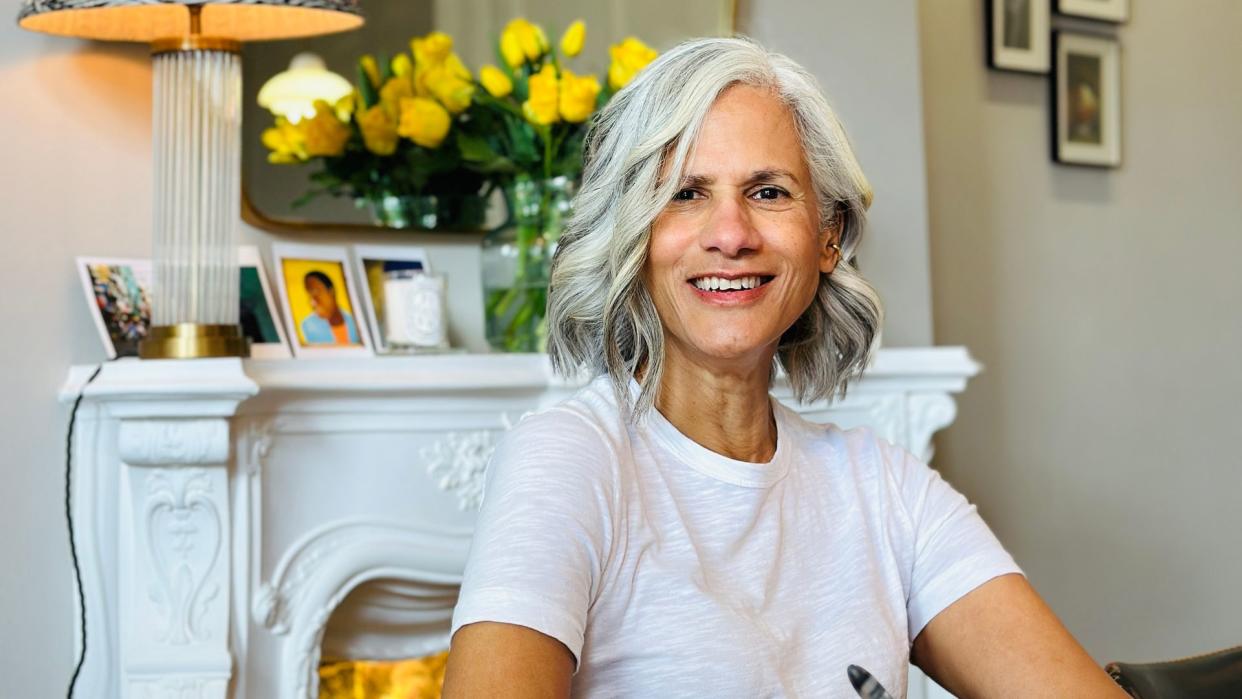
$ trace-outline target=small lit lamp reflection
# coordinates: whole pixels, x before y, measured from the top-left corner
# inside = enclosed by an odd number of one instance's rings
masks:
[[[248,355],[249,344],[239,326],[239,270],[237,260],[237,231],[240,213],[241,42],[305,37],[355,29],[363,23],[358,0],[23,0],[17,23],[26,30],[91,39],[150,43],[153,56],[154,220],[153,237],[154,279],[151,328],[138,349],[142,358],[186,358]]]
[[[283,117],[291,123],[296,123],[305,118],[312,118],[315,114],[314,102],[320,99],[332,104],[352,93],[353,87],[345,78],[327,69],[322,57],[310,52],[298,53],[292,60],[288,69],[270,78],[261,88],[257,97],[258,104],[277,116]]]

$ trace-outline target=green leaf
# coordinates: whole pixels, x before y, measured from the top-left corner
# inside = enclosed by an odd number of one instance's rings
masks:
[[[372,85],[370,79],[362,65],[360,60],[357,65],[358,80],[359,92],[362,98],[363,106],[368,109],[379,102],[379,97],[376,87]]]
[[[456,143],[463,160],[473,162],[485,162],[497,158],[498,154],[484,138],[466,133],[459,130],[456,134]]]

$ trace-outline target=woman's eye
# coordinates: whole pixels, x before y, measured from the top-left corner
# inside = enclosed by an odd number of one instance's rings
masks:
[[[756,191],[755,194],[764,194],[760,199],[775,200],[787,194],[784,191],[776,187],[768,186],[769,187],[764,187]]]
[[[685,201],[692,200],[697,192],[691,189],[682,189],[673,196],[674,201]]]

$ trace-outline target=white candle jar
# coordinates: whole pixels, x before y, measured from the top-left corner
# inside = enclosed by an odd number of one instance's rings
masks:
[[[386,343],[394,349],[448,349],[445,299],[445,280],[443,275],[427,273],[420,270],[398,269],[384,272],[384,326]]]

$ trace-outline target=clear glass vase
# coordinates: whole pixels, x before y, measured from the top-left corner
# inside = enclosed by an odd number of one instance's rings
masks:
[[[476,231],[482,229],[486,214],[488,201],[485,196],[474,194],[456,196],[424,195],[401,195],[385,193],[356,200],[358,207],[368,209],[375,224],[383,227],[423,230],[456,231]]]
[[[543,352],[546,348],[546,310],[549,270],[557,242],[571,211],[575,183],[565,175],[541,180],[520,174],[504,192],[509,213],[506,223],[485,236],[482,246],[482,278],[485,306],[486,336],[491,347],[502,352]]]

